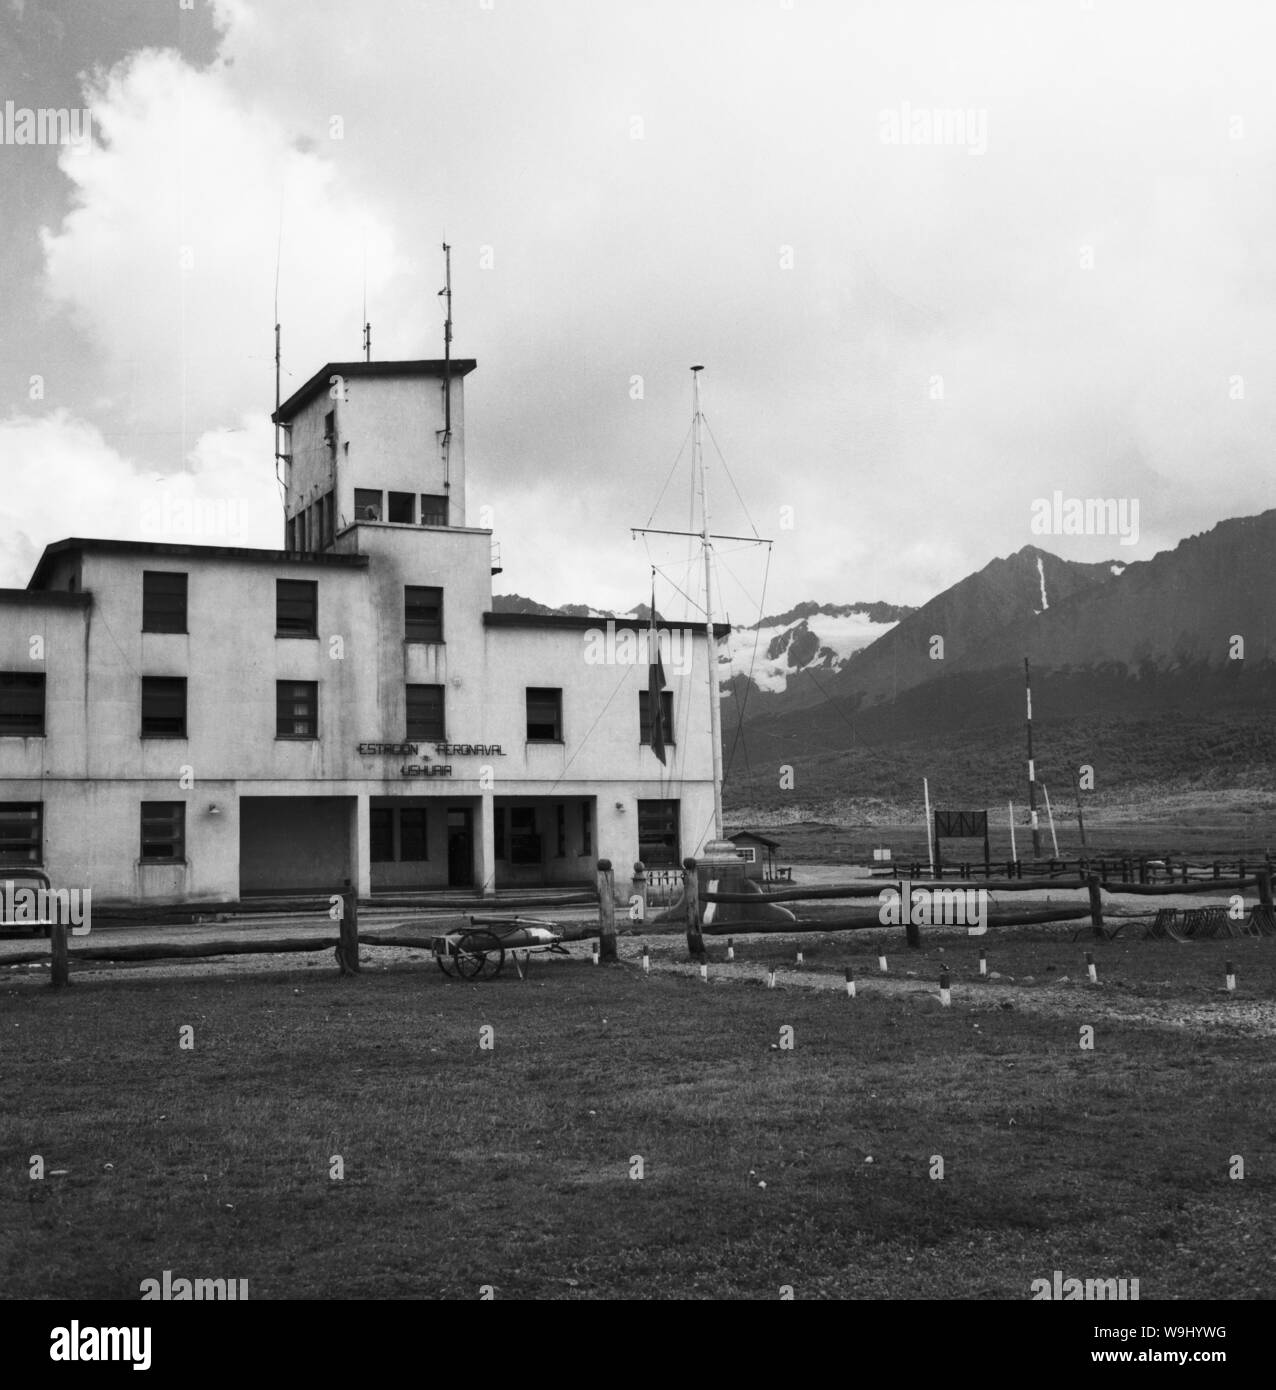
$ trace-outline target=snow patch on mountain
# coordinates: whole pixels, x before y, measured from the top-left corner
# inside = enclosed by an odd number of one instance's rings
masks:
[[[784,691],[790,676],[801,670],[839,669],[853,653],[869,645],[895,626],[895,622],[875,622],[862,613],[834,616],[818,614],[794,623],[774,623],[758,628],[736,628],[720,651],[719,663],[720,679],[726,680],[735,675],[750,675],[760,690],[771,692]]]

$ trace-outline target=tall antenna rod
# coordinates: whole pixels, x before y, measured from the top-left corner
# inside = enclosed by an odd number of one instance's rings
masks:
[[[446,275],[445,286],[438,294],[445,296],[446,310],[444,332],[444,396],[445,420],[442,438],[445,490],[450,490],[451,397],[450,382],[450,358],[452,335],[452,295],[450,269],[450,245],[443,242],[442,247],[445,254],[445,265]]]
[[[1034,859],[1039,860],[1041,856],[1040,829],[1036,804],[1036,785],[1032,738],[1032,709],[1029,658],[1024,657],[1026,692],[1026,712],[1028,785],[1030,816]]]
[[[698,377],[704,365],[696,365],[691,368],[693,379],[693,401],[692,452],[693,468],[698,468],[702,516],[701,540],[705,577],[705,602],[713,774],[715,840],[721,841],[723,837],[722,779],[722,758],[719,697],[717,685],[717,662],[712,593],[712,540],[710,532],[707,478],[701,439],[701,416]]]
[[[367,314],[367,244],[365,239],[363,250],[363,279],[362,316],[364,320],[363,331],[363,346],[365,354],[365,361],[371,361],[371,327]]]

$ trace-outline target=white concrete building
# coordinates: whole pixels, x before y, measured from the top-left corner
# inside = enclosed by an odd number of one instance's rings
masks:
[[[48,545],[26,589],[0,591],[0,867],[42,867],[56,887],[92,887],[95,902],[230,901],[262,894],[358,888],[359,893],[592,882],[596,859],[675,864],[714,835],[705,633],[664,633],[665,712],[674,733],[662,767],[646,730],[647,638],[643,625],[493,612],[491,530],[466,526],[463,381],[474,361],[450,363],[450,438],[446,429],[444,362],[329,363],[282,405],[286,538],[281,551],[75,538]]]

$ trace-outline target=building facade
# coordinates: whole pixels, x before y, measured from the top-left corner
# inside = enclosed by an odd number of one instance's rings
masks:
[[[645,624],[492,611],[492,532],[466,523],[463,384],[474,362],[329,363],[278,409],[282,440],[285,546],[276,550],[71,538],[47,546],[26,589],[0,591],[0,868],[41,867],[57,886],[92,888],[96,903],[210,901],[356,887],[360,895],[437,888],[473,889],[591,882],[598,858],[674,865],[714,836],[706,635],[702,630],[662,630],[666,763],[651,748],[647,698],[649,639]]]

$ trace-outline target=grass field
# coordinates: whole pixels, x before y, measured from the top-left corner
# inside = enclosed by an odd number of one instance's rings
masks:
[[[799,1298],[1027,1298],[1034,1277],[1139,1278],[1143,1297],[1257,1299],[1276,1292],[1269,1253],[1276,1234],[1272,942],[1101,943],[1099,989],[1080,984],[1082,944],[1043,935],[986,942],[1000,981],[979,981],[969,938],[928,939],[926,953],[893,953],[889,981],[873,980],[878,945],[866,937],[803,937],[807,966],[764,988],[765,967],[794,959],[792,939],[740,939],[733,969],[715,962],[704,985],[675,938],[652,941],[656,969],[644,977],[630,939],[621,966],[593,967],[585,955],[477,986],[447,981],[425,962],[378,967],[375,948],[358,980],[314,967],[225,978],[202,966],[184,978],[148,979],[143,969],[83,976],[59,996],[31,978],[4,988],[3,1178],[0,1193],[0,1295],[137,1299],[144,1278],[247,1278],[252,1298],[477,1298],[485,1284],[500,1298],[776,1298],[787,1284]],[[954,1006],[938,1008],[933,990],[942,966],[953,972]],[[1236,957],[1242,989],[1221,996],[1223,956]],[[847,961],[863,982],[853,1001],[840,986]],[[1080,1025],[1095,1027],[1094,1050],[1079,1047]],[[38,1182],[27,1175],[35,1153],[50,1171]],[[194,1049],[178,1047],[182,1025],[194,1028]],[[494,1029],[494,1050],[480,1049],[482,1026]],[[1228,1177],[1239,1153],[1245,1178]]]

